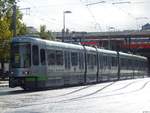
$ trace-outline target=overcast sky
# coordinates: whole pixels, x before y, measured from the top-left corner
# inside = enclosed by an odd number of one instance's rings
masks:
[[[30,8],[30,13],[25,11],[26,10],[20,10],[24,13],[23,20],[28,26],[34,26],[34,27],[39,29],[40,24],[41,25],[46,25],[48,30],[57,31],[61,31],[63,27],[63,11],[64,11],[68,10],[72,12],[71,14],[66,14],[66,28],[68,28],[72,31],[87,31],[92,32],[114,30],[141,29],[139,28],[144,24],[148,23],[150,20],[150,0],[21,0],[16,4],[21,8]],[[102,2],[102,3],[90,5],[86,5],[89,4],[95,3],[103,1]],[[110,27],[112,27],[115,29],[110,29]]]

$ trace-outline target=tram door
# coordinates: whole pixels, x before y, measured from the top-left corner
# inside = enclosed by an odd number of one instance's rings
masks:
[[[31,73],[33,77],[34,77],[36,82],[38,82],[36,81],[40,82],[40,85],[44,85],[41,83],[45,83],[41,81],[44,81],[46,78],[46,67],[45,63],[46,65],[45,56],[45,50],[44,49],[40,49],[39,46],[35,45],[32,45],[32,70],[31,68],[32,73]],[[39,84],[38,85],[39,87]]]
[[[97,76],[97,59],[96,61],[97,57],[96,59],[96,54],[91,52],[90,54],[90,51],[87,55],[87,82],[90,82],[88,83],[92,82],[96,82]]]
[[[41,63],[40,68],[40,74],[42,75],[40,75],[43,79],[44,80],[48,79],[47,78],[47,70],[46,57],[46,50],[44,49],[40,49],[40,65]]]
[[[101,52],[98,56],[99,58],[99,63],[98,61],[99,65],[99,69],[98,78],[98,82],[102,81],[103,68],[103,64],[104,60],[103,62],[103,56]]]
[[[40,61],[39,63],[39,47],[36,45],[32,45],[32,76],[38,76],[40,72],[39,65]]]

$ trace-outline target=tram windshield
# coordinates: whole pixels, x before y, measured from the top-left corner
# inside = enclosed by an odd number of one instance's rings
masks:
[[[31,48],[30,44],[26,43],[13,43],[11,46],[11,67],[14,68],[25,68],[30,67],[31,63]]]

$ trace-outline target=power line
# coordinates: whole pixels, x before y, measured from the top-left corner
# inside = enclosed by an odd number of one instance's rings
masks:
[[[126,2],[114,2],[112,3],[113,5],[118,4],[130,4],[132,2],[128,1],[124,1]]]
[[[106,1],[99,1],[101,2],[97,2],[86,4],[86,6],[94,5],[102,3],[106,3]]]
[[[138,24],[137,23],[136,18],[137,17],[133,16],[134,15],[129,12],[121,8],[116,6],[116,5],[120,4],[124,4],[125,3],[126,4],[128,2],[122,2],[115,4],[116,3],[112,3],[112,5],[119,9],[121,11],[128,15],[130,17],[134,20],[138,30]]]
[[[23,11],[24,10],[27,12],[24,14],[29,15],[30,15],[30,9],[32,8],[27,7],[29,8],[20,8],[18,9]]]
[[[94,20],[96,25],[98,25],[98,29],[101,31],[102,31],[100,24],[97,22],[96,18],[92,12],[87,5],[87,8],[89,12]]]
[[[29,12],[31,13],[30,16],[33,16],[31,15],[35,16],[40,20],[44,22],[56,24],[54,25],[60,25],[56,22],[53,21],[57,19],[52,18],[49,20],[40,16],[39,14],[38,16],[39,11],[40,10],[38,10],[40,6],[37,6],[37,9],[34,2],[31,2],[32,0],[30,1],[31,3],[33,5],[29,8],[19,8],[23,10],[24,9],[31,10],[31,12],[33,8],[34,9],[36,13]],[[43,6],[44,7],[47,5]],[[49,7],[50,7],[50,6],[49,5]],[[50,20],[51,20],[51,21],[50,22]]]
[[[85,5],[84,5],[90,14],[93,19],[95,23],[95,25],[99,25],[98,26],[99,31],[102,31],[100,24],[98,23],[95,16],[88,6],[87,4]],[[83,4],[81,0],[80,0],[81,4]]]

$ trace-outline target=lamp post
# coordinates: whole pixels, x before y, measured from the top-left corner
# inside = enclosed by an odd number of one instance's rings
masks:
[[[17,5],[16,7],[16,1],[13,6],[13,13],[12,17],[13,25],[13,37],[17,36],[16,35],[16,12],[17,8],[16,10]]]
[[[65,25],[65,14],[73,13],[70,11],[64,11],[63,14],[63,24],[62,37],[62,42],[64,42],[65,34],[66,30]]]
[[[108,49],[111,50],[112,49],[111,42],[111,36],[112,34],[111,33],[113,29],[115,32],[115,28],[113,27],[109,27],[109,31],[108,42]]]

